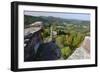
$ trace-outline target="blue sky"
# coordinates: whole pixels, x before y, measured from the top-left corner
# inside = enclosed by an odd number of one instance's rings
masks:
[[[58,17],[66,19],[70,19],[83,20],[88,20],[89,22],[90,18],[90,14],[82,13],[68,13],[54,12],[46,12],[32,11],[24,11],[24,15],[38,16],[49,16]]]

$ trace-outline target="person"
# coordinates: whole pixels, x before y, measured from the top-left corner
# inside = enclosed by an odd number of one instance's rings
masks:
[[[61,55],[61,51],[59,47],[58,47],[54,41],[52,41],[50,42],[41,44],[38,49],[36,57],[36,60],[39,61],[53,60],[57,60],[60,59]]]

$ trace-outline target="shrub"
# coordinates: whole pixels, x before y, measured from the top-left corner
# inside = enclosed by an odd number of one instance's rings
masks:
[[[61,53],[63,58],[66,59],[69,57],[72,51],[71,50],[69,47],[65,47],[61,49]]]

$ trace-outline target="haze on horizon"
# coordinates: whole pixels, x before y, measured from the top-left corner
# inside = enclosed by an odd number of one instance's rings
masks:
[[[72,13],[58,12],[50,12],[36,11],[24,11],[24,15],[37,16],[44,16],[49,17],[50,16],[59,18],[68,19],[82,20],[86,21],[90,21],[90,14],[82,13]]]

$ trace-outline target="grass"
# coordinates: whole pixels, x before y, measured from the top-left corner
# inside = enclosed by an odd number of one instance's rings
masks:
[[[71,54],[73,51],[68,47],[64,45],[64,44],[66,40],[65,41],[66,37],[65,35],[59,35],[58,37],[57,35],[56,42],[59,47],[61,51],[61,55],[63,59],[67,59]]]
[[[63,47],[65,48],[61,48],[61,53],[63,54],[61,54],[64,59],[66,59],[71,55],[72,51],[69,47]]]

